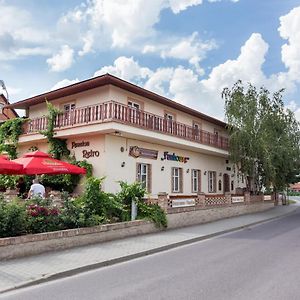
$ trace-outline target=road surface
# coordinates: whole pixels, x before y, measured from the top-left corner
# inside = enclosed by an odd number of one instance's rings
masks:
[[[286,300],[300,299],[300,285],[298,280],[300,272],[300,209],[296,213],[277,220],[241,230],[236,232],[138,259],[65,278],[26,288],[0,295],[0,299],[18,299],[27,300],[37,299],[50,300],[102,299],[106,300],[113,299],[173,299],[210,299],[215,300],[220,299],[241,300],[270,299],[274,300],[279,299]]]

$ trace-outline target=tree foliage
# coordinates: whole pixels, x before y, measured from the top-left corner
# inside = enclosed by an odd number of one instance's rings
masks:
[[[287,184],[295,181],[295,175],[299,173],[300,159],[300,152],[299,145],[300,137],[299,124],[291,111],[285,108],[282,95],[283,89],[271,95],[269,91],[263,87],[258,90],[256,87],[250,84],[245,88],[242,82],[238,81],[231,89],[225,88],[223,91],[222,96],[225,101],[225,112],[229,128],[230,139],[229,144],[230,159],[239,167],[239,171],[247,176],[247,185],[248,189],[256,191],[261,191],[263,187],[268,188],[272,188],[276,191],[285,188]]]

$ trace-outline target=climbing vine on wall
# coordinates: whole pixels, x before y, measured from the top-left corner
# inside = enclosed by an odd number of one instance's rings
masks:
[[[20,118],[15,118],[6,121],[0,125],[0,152],[7,152],[9,156],[11,159],[15,159],[17,156],[17,148],[19,137],[22,133],[22,126],[25,120],[26,119]]]
[[[58,159],[65,158],[63,157],[68,158],[70,154],[70,152],[67,147],[67,140],[65,139],[60,139],[55,137],[55,131],[54,133],[55,123],[56,119],[60,112],[61,111],[50,103],[48,101],[47,104],[48,113],[46,117],[47,119],[47,129],[39,133],[43,134],[47,139],[50,147],[49,152],[54,158]]]
[[[67,160],[71,163],[78,166],[83,167],[87,170],[86,177],[92,176],[92,165],[85,161],[77,161],[74,156],[70,156],[70,152],[67,146],[67,140],[58,138],[55,137],[55,124],[57,116],[60,114],[60,110],[51,104],[52,103],[47,102],[48,115],[46,116],[47,120],[47,129],[39,133],[43,134],[47,138],[49,145],[49,152],[54,158],[59,159],[63,158]],[[44,184],[51,187],[55,189],[68,191],[72,192],[73,190],[79,182],[80,179],[80,175],[63,174],[65,175],[61,175],[49,176],[45,175],[41,178]]]

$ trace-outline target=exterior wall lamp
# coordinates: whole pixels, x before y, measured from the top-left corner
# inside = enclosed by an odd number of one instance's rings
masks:
[[[188,169],[187,168],[186,173],[189,173],[190,169]]]
[[[161,171],[164,171],[164,166],[162,166],[161,169]]]
[[[121,164],[121,167],[125,167],[125,163],[124,160]]]
[[[204,175],[208,174],[207,173],[207,171],[204,171]]]

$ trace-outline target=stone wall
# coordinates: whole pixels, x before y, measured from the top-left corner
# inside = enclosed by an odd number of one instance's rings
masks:
[[[104,225],[87,228],[82,228],[30,235],[8,238],[0,238],[0,261],[2,260],[39,254],[46,252],[66,249],[74,247],[103,242],[127,237],[152,233],[159,231],[150,221],[137,220],[135,221]],[[246,205],[242,204],[237,204],[226,207],[203,208],[187,207],[184,211],[176,212],[167,215],[169,229],[198,224],[210,222],[221,219],[239,215],[252,213],[267,210],[275,205],[271,202],[265,202],[261,203],[255,203]],[[201,200],[199,204],[201,207]]]
[[[27,256],[39,254],[51,251],[61,250],[70,248],[80,246],[124,238],[132,236],[141,235],[158,231],[154,224],[148,221],[140,220],[133,221],[113,224],[102,225],[93,227],[64,230],[60,231],[45,233],[20,236],[8,238],[0,238],[0,261],[3,260]]]
[[[168,227],[169,229],[187,226],[198,224],[206,223],[222,219],[240,215],[253,213],[263,211],[274,207],[274,203],[270,202],[269,203],[265,202],[266,203],[255,203],[247,205],[239,204],[234,205],[226,207],[221,207],[198,209],[186,208],[184,212],[180,212],[168,214]]]

